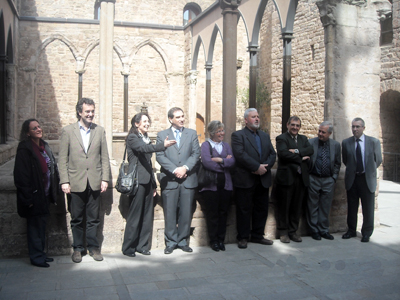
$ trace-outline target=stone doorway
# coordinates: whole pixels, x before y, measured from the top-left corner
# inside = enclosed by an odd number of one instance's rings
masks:
[[[398,137],[398,120],[400,113],[400,92],[393,90],[389,90],[381,94],[380,103],[380,116],[382,132],[383,172],[383,179],[387,180],[400,182],[400,140]]]

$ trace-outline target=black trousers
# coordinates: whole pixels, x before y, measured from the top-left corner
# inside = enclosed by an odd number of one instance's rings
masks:
[[[348,227],[348,231],[352,233],[356,233],[358,209],[360,200],[361,199],[363,219],[363,223],[361,231],[362,235],[368,237],[372,235],[374,228],[374,217],[375,197],[375,193],[371,193],[368,188],[366,181],[365,174],[360,175],[362,176],[356,176],[353,184],[351,188],[347,192],[348,212],[347,221]]]
[[[251,188],[236,188],[236,207],[237,229],[237,240],[246,239],[248,240],[250,236],[255,239],[263,239],[265,227],[268,215],[269,195],[269,188],[264,188],[259,178]]]
[[[27,218],[27,231],[28,249],[31,263],[39,264],[44,263],[47,256],[44,251],[45,247],[45,237],[46,227],[48,215],[44,215],[36,216],[31,216]]]
[[[151,245],[154,213],[153,198],[153,190],[151,182],[144,185],[140,184],[136,195],[132,198],[126,222],[123,245],[122,246],[122,252],[128,255],[133,254],[137,251],[147,251],[151,249]]]
[[[278,197],[277,203],[278,213],[277,228],[281,236],[282,235],[290,235],[295,234],[298,229],[300,219],[302,212],[302,207],[306,189],[303,183],[302,178],[300,174],[296,174],[295,179],[293,184],[289,186],[277,185],[278,191]]]
[[[218,191],[203,191],[202,194],[206,209],[205,214],[206,220],[209,239],[211,244],[218,242],[224,242],[226,233],[226,225],[232,191],[226,191],[223,187],[216,190]]]
[[[97,230],[100,223],[99,217],[100,197],[100,191],[92,191],[88,183],[88,185],[85,191],[80,193],[71,192],[70,210],[71,216],[71,229],[73,237],[73,245],[74,251],[85,251],[84,230],[84,221],[86,215],[86,240],[87,248],[90,250],[99,248],[99,243],[97,237]]]

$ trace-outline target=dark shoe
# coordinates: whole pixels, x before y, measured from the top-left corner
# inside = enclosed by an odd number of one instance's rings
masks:
[[[178,248],[185,252],[191,253],[192,251],[193,253],[193,249],[191,248],[187,245],[183,246],[178,246]]]
[[[45,262],[41,263],[35,263],[31,262],[32,266],[33,265],[38,267],[47,268],[51,266],[49,264]]]
[[[136,251],[142,254],[143,255],[151,255],[151,252],[148,250],[145,250],[141,251]]]
[[[361,240],[361,242],[369,242],[370,238],[366,236],[363,236]]]
[[[173,252],[175,248],[176,247],[166,247],[164,250],[164,252],[165,254],[169,254],[173,253]]]
[[[356,237],[356,233],[353,233],[348,231],[348,233],[347,231],[344,235],[343,233],[342,239],[349,239],[353,237]]]
[[[45,262],[52,262],[55,260],[53,258],[47,257],[45,260]]]
[[[131,257],[135,257],[136,255],[134,252],[132,253],[122,253],[125,255]]]
[[[211,249],[217,252],[221,251],[220,250],[219,245],[218,243],[212,243],[211,245]]]
[[[82,260],[82,256],[80,251],[74,251],[71,258],[73,259],[71,260],[75,263],[80,263]]]
[[[95,261],[102,261],[103,259],[103,258],[102,254],[101,254],[99,249],[92,249],[94,250],[89,250],[89,255],[92,256]]]
[[[312,233],[311,236],[314,240],[321,240],[321,235],[318,233]]]
[[[253,239],[253,237],[250,241],[250,242],[255,243],[261,244],[264,245],[271,245],[274,243],[272,242],[274,241],[263,238],[259,239]]]
[[[280,237],[280,241],[283,243],[290,243],[290,240],[288,235],[281,235]]]
[[[289,235],[289,237],[292,241],[297,242],[302,242],[302,238],[296,234],[291,234],[293,235]]]
[[[323,233],[321,233],[321,237],[325,239],[332,240],[334,240],[334,237],[330,234],[327,232]]]
[[[243,239],[239,241],[238,244],[238,248],[242,249],[246,249],[247,247],[247,240],[245,239]]]
[[[225,251],[226,250],[225,246],[223,242],[219,242],[219,248],[221,251]]]

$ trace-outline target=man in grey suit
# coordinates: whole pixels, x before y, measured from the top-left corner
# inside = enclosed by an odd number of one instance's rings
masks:
[[[345,186],[347,191],[348,211],[347,222],[348,226],[348,230],[341,238],[348,239],[356,236],[357,218],[359,199],[361,199],[363,218],[363,223],[361,231],[362,237],[361,242],[368,242],[373,232],[374,226],[375,193],[377,185],[377,169],[382,162],[381,146],[379,140],[373,137],[367,136],[363,134],[365,127],[365,123],[363,119],[359,118],[355,118],[352,122],[352,128],[353,136],[342,141],[342,156],[343,162],[346,166],[345,177]]]
[[[176,140],[176,144],[156,154],[156,158],[161,167],[159,180],[162,192],[163,206],[165,225],[165,239],[166,247],[164,251],[165,254],[171,254],[175,248],[179,248],[186,252],[193,252],[188,243],[191,223],[195,189],[198,185],[195,167],[200,157],[200,149],[196,131],[184,127],[185,117],[182,109],[176,107],[169,109],[168,117],[171,127],[158,133],[157,138],[157,143],[163,143],[166,138],[170,140]]]
[[[321,240],[321,237],[332,241],[334,238],[329,232],[329,215],[334,193],[335,184],[340,170],[341,162],[341,150],[340,143],[329,138],[333,131],[333,125],[330,121],[325,121],[320,124],[318,132],[318,137],[308,140],[313,147],[314,152],[310,159],[310,183],[308,189],[307,214],[307,221],[312,231],[311,235],[314,240]]]
[[[71,214],[71,229],[73,237],[73,245],[74,251],[72,257],[72,261],[78,263],[82,260],[81,254],[85,250],[84,235],[84,215],[86,212],[86,242],[89,253],[96,261],[101,261],[103,258],[100,252],[100,246],[97,237],[97,229],[100,222],[99,217],[100,193],[106,192],[110,178],[110,169],[108,152],[104,128],[93,123],[95,108],[95,104],[93,100],[88,98],[81,98],[76,105],[76,111],[78,122],[67,126],[63,128],[60,141],[59,162],[60,182],[63,192],[70,195],[70,201],[69,210]]]

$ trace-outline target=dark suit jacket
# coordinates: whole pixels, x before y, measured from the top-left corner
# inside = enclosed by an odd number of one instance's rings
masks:
[[[298,168],[300,165],[303,184],[307,187],[309,186],[309,182],[308,161],[306,160],[302,161],[302,157],[307,156],[311,156],[314,152],[313,148],[310,144],[306,136],[299,134],[297,138],[297,144],[288,132],[286,132],[276,137],[276,143],[278,158],[278,167],[276,175],[276,180],[277,184],[287,186],[294,184],[294,179],[297,173]],[[293,153],[288,150],[291,149],[298,149],[300,154]]]
[[[340,143],[332,139],[329,140],[330,162],[330,167],[331,175],[334,179],[336,181],[340,170],[341,162],[341,148]],[[318,137],[309,140],[309,142],[313,147],[314,152],[310,159],[310,166],[309,171],[311,172],[314,167],[316,159],[317,159],[318,151],[319,140]]]
[[[262,184],[265,188],[269,188],[271,185],[271,172],[270,170],[274,164],[276,159],[276,153],[272,145],[269,135],[262,131],[258,130],[258,134],[260,138],[262,151],[261,157],[254,137],[250,130],[246,127],[243,129],[232,133],[231,142],[233,154],[236,160],[236,166],[233,178],[233,183],[235,187],[244,188],[249,188],[253,186],[256,181],[257,177],[260,177]],[[268,164],[268,172],[261,176],[252,174],[252,172],[257,171],[260,165],[261,164]]]
[[[138,158],[138,178],[139,184],[147,184],[151,180],[154,186],[156,186],[152,165],[151,161],[152,153],[165,150],[164,143],[155,144],[146,144],[139,136],[133,133],[128,136],[127,141],[127,147],[128,159],[130,166],[136,162],[135,156]]]
[[[161,171],[159,179],[161,187],[161,189],[175,189],[178,187],[178,183],[183,183],[185,188],[196,188],[198,184],[196,170],[195,166],[199,160],[200,154],[200,148],[196,131],[186,128],[182,131],[179,148],[176,144],[160,152],[157,152],[156,157],[157,162],[161,165]],[[168,136],[169,140],[175,140],[175,136],[171,128],[170,128],[158,133],[157,138],[157,143],[164,143],[165,138]],[[176,178],[173,172],[177,167],[180,167],[186,165],[189,169],[187,172],[187,177],[184,179],[180,179]]]
[[[77,122],[63,128],[60,141],[59,160],[60,184],[69,183],[72,192],[82,192],[86,190],[88,180],[92,190],[96,191],[101,189],[101,181],[110,181],[110,168],[107,144],[104,128],[92,123],[89,143],[87,153],[85,153],[83,142],[78,123]]]
[[[365,175],[368,188],[371,193],[375,192],[377,184],[377,169],[382,162],[382,158],[381,147],[379,140],[373,137],[368,136],[364,135],[365,137],[365,151],[364,155],[365,171]],[[342,156],[343,162],[346,166],[345,177],[345,184],[346,190],[350,190],[353,184],[356,174],[356,165],[355,138],[353,136],[342,141]]]

